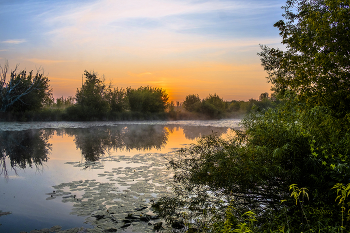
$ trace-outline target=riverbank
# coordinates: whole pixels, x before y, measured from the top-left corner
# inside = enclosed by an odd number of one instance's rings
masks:
[[[70,112],[65,109],[50,108],[46,108],[38,111],[30,111],[13,113],[13,112],[0,113],[0,122],[30,122],[34,121],[36,122],[43,121],[41,122],[56,121],[149,121],[160,120],[164,121],[171,120],[214,120],[223,119],[242,118],[246,113],[241,111],[221,114],[213,116],[211,116],[199,113],[185,111],[183,110],[178,110],[158,113],[138,112],[124,111],[126,112],[112,112],[107,114],[101,115],[88,115],[83,113],[79,114],[70,114]]]

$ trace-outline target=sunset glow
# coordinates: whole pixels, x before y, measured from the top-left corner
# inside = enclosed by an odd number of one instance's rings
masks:
[[[261,66],[257,54],[260,50],[259,44],[281,47],[278,30],[272,26],[281,18],[284,1],[278,0],[261,1],[253,0],[244,1],[232,0],[197,1],[183,0],[147,0],[113,1],[109,0],[69,1],[21,0],[17,1],[0,1],[0,63],[3,67],[7,59],[12,70],[19,63],[19,69],[34,70],[42,68],[50,80],[55,98],[73,96],[81,85],[83,70],[94,71],[118,88],[147,86],[166,88],[170,100],[182,102],[188,94],[199,94],[200,98],[204,98],[210,94],[216,93],[225,100],[246,100],[258,97],[261,92],[270,92],[270,86],[265,78],[266,74]]]

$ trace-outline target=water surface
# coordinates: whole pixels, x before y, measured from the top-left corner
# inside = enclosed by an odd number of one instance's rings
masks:
[[[167,158],[175,155],[175,151],[197,141],[200,137],[214,133],[224,136],[231,134],[233,128],[238,128],[239,120],[222,120],[220,121],[186,121],[118,122],[68,122],[0,123],[0,225],[0,232],[19,232],[60,226],[62,230],[81,227],[88,228],[98,227],[104,230],[110,230],[142,232],[152,231],[152,226],[146,222],[133,222],[130,227],[125,227],[125,218],[128,214],[153,216],[150,206],[152,202],[161,196],[170,194],[171,190],[167,184],[171,179],[171,171],[166,170]],[[148,222],[152,224],[162,220],[154,219]]]

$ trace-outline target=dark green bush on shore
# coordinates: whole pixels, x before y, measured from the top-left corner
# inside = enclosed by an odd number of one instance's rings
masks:
[[[132,112],[155,113],[164,112],[167,107],[168,100],[168,96],[164,89],[158,88],[147,87],[149,86],[146,87],[141,87],[137,89],[133,89],[129,88],[127,89],[127,93],[126,95],[129,103],[129,107]]]
[[[212,119],[217,119],[229,117],[236,113],[236,116],[241,116],[253,111],[263,112],[270,108],[274,108],[279,102],[275,99],[269,98],[268,93],[263,93],[264,98],[259,98],[259,100],[251,99],[247,101],[238,101],[234,100],[229,102],[230,101],[225,101],[216,94],[213,95],[209,94],[209,96],[202,100],[196,94],[187,95],[185,100],[183,106],[187,111],[199,114],[205,117]]]
[[[28,73],[24,70],[17,72],[17,66],[14,71],[11,71],[9,79],[7,80],[8,67],[9,67],[7,62],[4,67],[0,66],[0,112],[14,112],[37,111],[50,101],[52,97],[52,91],[50,87],[48,78],[44,76],[45,75],[38,70],[35,75],[32,70]]]

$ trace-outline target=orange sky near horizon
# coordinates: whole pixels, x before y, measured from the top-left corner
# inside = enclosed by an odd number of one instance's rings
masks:
[[[112,82],[113,87],[124,88],[128,87],[137,88],[141,86],[146,86],[159,87],[165,89],[169,96],[169,100],[183,102],[188,94],[198,94],[202,99],[211,94],[215,93],[225,100],[247,100],[251,98],[257,99],[262,92],[270,92],[270,85],[265,78],[266,74],[263,70],[260,64],[252,65],[245,65],[237,66],[213,63],[204,63],[202,64],[185,64],[180,67],[167,67],[163,66],[158,69],[154,68],[145,69],[144,72],[133,73],[127,69],[109,70],[96,69],[87,71],[95,71],[100,77],[104,77],[106,83]],[[48,74],[55,98],[73,96],[75,95],[77,88],[81,88],[83,71],[78,70],[65,73],[62,71],[57,71],[57,77],[51,76],[51,72]],[[55,69],[48,65],[48,68]],[[135,66],[134,70],[138,70]]]
[[[282,18],[284,0],[269,0],[265,1],[253,0],[242,1],[238,0],[150,0],[146,1],[136,0],[121,1],[101,0],[63,0],[59,1],[29,0],[0,2],[0,23],[0,37],[0,63],[3,67],[7,60],[12,70],[18,63],[20,70],[35,70],[41,68],[50,80],[54,98],[75,96],[77,88],[81,87],[81,78],[84,70],[93,71],[104,77],[107,83],[111,82],[114,87],[122,88],[146,86],[159,87],[167,91],[170,101],[183,102],[188,94],[198,94],[202,99],[215,93],[225,100],[242,100],[257,99],[261,93],[270,92],[271,85],[267,81],[266,76],[257,53],[261,51],[259,44],[283,48],[278,30],[272,25]]]

